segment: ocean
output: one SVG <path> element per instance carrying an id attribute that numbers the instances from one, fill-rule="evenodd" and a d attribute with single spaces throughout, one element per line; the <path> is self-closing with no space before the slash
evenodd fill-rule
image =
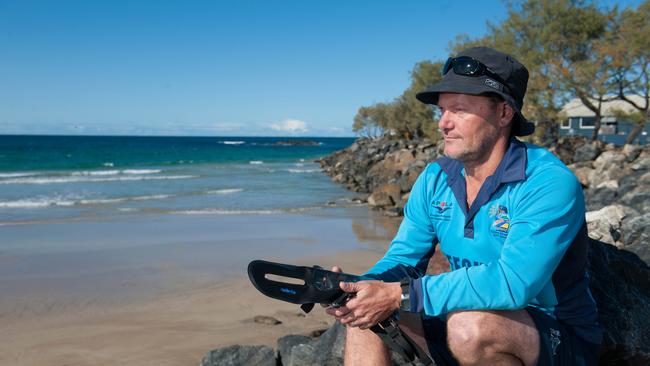
<path id="1" fill-rule="evenodd" d="M 0 225 L 66 221 L 89 219 L 109 219 L 116 216 L 158 214 L 201 215 L 268 214 L 318 209 L 340 203 L 348 203 L 354 194 L 334 183 L 324 174 L 314 160 L 351 145 L 354 138 L 235 137 L 134 137 L 112 136 L 16 136 L 0 135 Z"/>

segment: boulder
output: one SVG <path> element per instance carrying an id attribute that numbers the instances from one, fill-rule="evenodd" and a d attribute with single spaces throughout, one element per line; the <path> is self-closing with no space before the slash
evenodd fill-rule
<path id="1" fill-rule="evenodd" d="M 633 208 L 641 213 L 646 213 L 650 212 L 650 190 L 647 185 L 645 186 L 638 186 L 624 194 L 619 201 L 620 203 L 628 206 Z M 625 191 L 623 188 L 621 191 Z"/>
<path id="2" fill-rule="evenodd" d="M 369 170 L 368 174 L 377 178 L 378 181 L 383 182 L 387 182 L 392 178 L 399 178 L 409 167 L 409 166 L 415 162 L 415 158 L 413 152 L 407 149 L 403 149 L 386 155 L 385 158 L 376 164 Z"/>
<path id="3" fill-rule="evenodd" d="M 302 335 L 288 335 L 278 339 L 277 344 L 278 356 L 279 362 L 285 366 L 291 364 L 291 355 L 293 348 L 299 345 L 311 343 L 312 338 Z"/>
<path id="4" fill-rule="evenodd" d="M 343 350 L 345 342 L 345 327 L 337 322 L 318 338 L 308 343 L 301 343 L 297 344 L 289 350 L 289 356 L 287 359 L 283 358 L 283 366 L 296 366 L 343 365 Z"/>
<path id="5" fill-rule="evenodd" d="M 590 143 L 587 143 L 577 148 L 573 156 L 573 161 L 576 162 L 593 161 L 602 152 L 602 148 L 598 142 L 594 142 Z"/>
<path id="6" fill-rule="evenodd" d="M 401 198 L 401 190 L 400 185 L 393 183 L 383 185 L 374 191 L 369 197 L 368 202 L 369 206 L 381 208 L 390 206 L 394 206 Z"/>
<path id="7" fill-rule="evenodd" d="M 600 365 L 650 365 L 650 334 L 647 330 L 648 319 L 650 319 L 650 267 L 635 254 L 598 241 L 591 241 L 590 246 L 588 265 L 591 283 L 590 287 L 598 306 L 600 323 L 604 326 L 604 341 L 601 351 Z"/>
<path id="8" fill-rule="evenodd" d="M 650 263 L 650 213 L 645 213 L 644 215 L 632 217 L 622 221 L 623 242 L 625 243 L 625 249 L 635 252 L 642 259 L 647 263 Z"/>
<path id="9" fill-rule="evenodd" d="M 638 158 L 634 160 L 631 166 L 630 166 L 632 170 L 639 171 L 646 171 L 650 170 L 650 155 L 647 151 L 643 151 L 639 156 Z"/>
<path id="10" fill-rule="evenodd" d="M 642 146 L 639 145 L 625 144 L 622 149 L 623 154 L 626 156 L 626 160 L 627 162 L 631 162 L 635 160 L 640 154 L 643 150 Z"/>
<path id="11" fill-rule="evenodd" d="M 400 181 L 400 188 L 402 192 L 410 192 L 411 188 L 420 174 L 424 169 L 418 165 L 414 165 L 405 174 L 401 176 Z"/>
<path id="12" fill-rule="evenodd" d="M 584 192 L 588 211 L 595 211 L 615 203 L 618 197 L 619 191 L 614 189 L 611 189 L 607 187 L 603 187 L 597 188 L 593 187 L 588 189 Z"/>
<path id="13" fill-rule="evenodd" d="M 610 151 L 606 151 L 601 154 L 594 160 L 593 164 L 594 168 L 598 171 L 604 171 L 609 169 L 612 167 L 621 168 L 626 160 L 626 155 L 619 151 L 614 150 Z"/>
<path id="14" fill-rule="evenodd" d="M 623 246 L 621 229 L 623 219 L 630 215 L 636 215 L 635 211 L 625 206 L 619 205 L 610 205 L 596 211 L 590 211 L 586 213 L 586 218 L 589 236 L 593 239 L 597 240 L 620 247 Z"/>
<path id="15" fill-rule="evenodd" d="M 226 347 L 213 350 L 206 353 L 201 362 L 201 366 L 239 366 L 243 365 L 258 366 L 276 366 L 276 359 L 274 350 L 270 347 L 266 346 L 251 346 L 233 345 L 235 346 Z"/>

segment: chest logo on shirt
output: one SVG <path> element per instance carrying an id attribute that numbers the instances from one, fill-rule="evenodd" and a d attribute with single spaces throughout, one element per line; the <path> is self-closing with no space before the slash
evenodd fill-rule
<path id="1" fill-rule="evenodd" d="M 510 226 L 510 218 L 508 214 L 508 210 L 506 206 L 496 204 L 491 206 L 489 210 L 489 215 L 491 222 L 491 231 L 501 237 L 506 237 Z"/>
<path id="2" fill-rule="evenodd" d="M 434 201 L 432 205 L 436 209 L 438 214 L 441 214 L 452 207 L 452 205 L 450 202 L 442 201 Z"/>
<path id="3" fill-rule="evenodd" d="M 432 203 L 433 210 L 431 213 L 431 218 L 438 220 L 447 221 L 451 219 L 451 210 L 453 206 L 450 201 L 444 201 L 434 200 Z"/>

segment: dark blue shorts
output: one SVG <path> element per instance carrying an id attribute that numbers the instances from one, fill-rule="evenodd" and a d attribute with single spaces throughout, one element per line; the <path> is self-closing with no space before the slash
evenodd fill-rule
<path id="1" fill-rule="evenodd" d="M 600 346 L 583 340 L 574 333 L 571 328 L 559 322 L 554 318 L 535 308 L 529 307 L 525 309 L 534 321 L 540 336 L 540 353 L 537 366 L 597 366 Z M 454 366 L 458 364 L 453 357 L 447 345 L 446 323 L 438 317 L 424 319 L 423 325 L 426 341 L 430 352 L 435 355 L 434 360 L 442 365 Z"/>

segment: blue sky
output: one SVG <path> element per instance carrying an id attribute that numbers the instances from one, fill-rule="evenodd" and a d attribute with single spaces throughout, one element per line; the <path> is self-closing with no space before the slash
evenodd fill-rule
<path id="1" fill-rule="evenodd" d="M 54 0 L 48 1 L 0 0 L 0 134 L 187 135 L 224 136 L 351 136 L 352 119 L 359 107 L 393 99 L 409 85 L 409 73 L 416 61 L 446 59 L 450 41 L 460 34 L 476 37 L 485 33 L 487 20 L 497 23 L 505 17 L 505 4 L 500 1 L 353 1 L 349 0 L 295 1 L 188 1 Z"/>

